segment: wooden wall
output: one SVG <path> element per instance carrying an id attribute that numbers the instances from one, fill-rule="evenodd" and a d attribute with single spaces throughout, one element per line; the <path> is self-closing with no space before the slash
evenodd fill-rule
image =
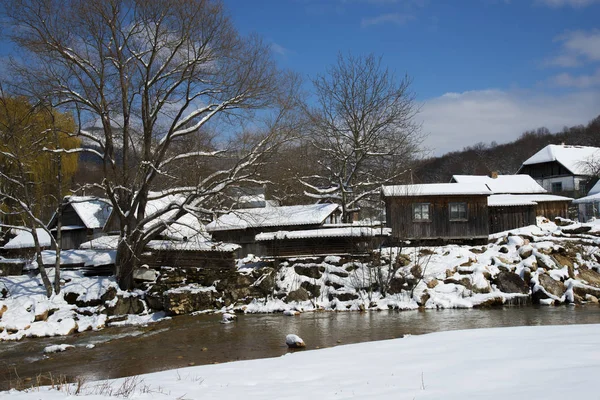
<path id="1" fill-rule="evenodd" d="M 565 218 L 569 218 L 568 211 L 570 201 L 554 201 L 552 202 L 538 202 L 536 210 L 536 216 L 543 216 L 551 220 L 557 217 Z"/>
<path id="2" fill-rule="evenodd" d="M 518 173 L 521 174 L 526 174 L 534 178 L 542 178 L 556 176 L 568 176 L 573 174 L 565 168 L 559 163 L 556 161 L 552 162 L 542 163 L 522 166 Z"/>
<path id="3" fill-rule="evenodd" d="M 211 269 L 235 269 L 235 256 L 234 252 L 203 251 L 161 250 L 159 251 L 153 251 L 144 253 L 140 258 L 141 264 L 146 264 L 151 268 L 157 268 L 162 266 L 166 266 L 178 268 L 184 268 L 191 267 Z"/>
<path id="4" fill-rule="evenodd" d="M 536 212 L 535 205 L 525 205 L 523 206 L 507 206 L 489 207 L 490 229 L 489 233 L 495 233 L 536 224 Z"/>
<path id="5" fill-rule="evenodd" d="M 489 231 L 489 220 L 486 194 L 476 196 L 426 196 L 404 197 L 391 197 L 385 198 L 386 208 L 386 223 L 392 230 L 392 236 L 395 240 L 412 239 L 460 239 L 487 238 Z M 453 202 L 467 202 L 467 221 L 450 221 L 449 206 Z M 430 221 L 424 222 L 413 221 L 413 211 L 411 206 L 415 203 L 430 203 Z"/>
<path id="6" fill-rule="evenodd" d="M 380 237 L 371 238 L 359 237 L 325 237 L 321 238 L 291 239 L 286 239 L 267 241 L 261 241 L 263 256 L 283 257 L 284 256 L 313 256 L 330 255 L 353 254 L 364 254 L 377 247 L 381 244 L 382 238 Z"/>

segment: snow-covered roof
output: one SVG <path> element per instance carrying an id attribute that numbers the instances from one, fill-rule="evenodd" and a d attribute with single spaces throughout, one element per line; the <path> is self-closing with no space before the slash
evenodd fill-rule
<path id="1" fill-rule="evenodd" d="M 3 248 L 6 249 L 11 249 L 34 248 L 34 242 L 33 235 L 28 231 L 19 231 L 19 233 L 7 243 Z M 41 228 L 37 228 L 36 231 L 38 237 L 39 243 L 41 247 L 48 247 L 51 245 L 51 241 L 50 237 L 46 231 Z"/>
<path id="2" fill-rule="evenodd" d="M 588 162 L 596 161 L 600 161 L 600 148 L 585 146 L 559 145 L 548 145 L 536 153 L 522 164 L 529 165 L 557 161 L 575 175 L 589 175 Z"/>
<path id="3" fill-rule="evenodd" d="M 600 181 L 599 179 L 593 187 L 592 187 L 588 193 L 588 196 L 593 195 L 600 193 Z"/>
<path id="4" fill-rule="evenodd" d="M 263 208 L 243 209 L 233 211 L 220 217 L 206 226 L 208 232 L 265 227 L 288 226 L 322 224 L 332 213 L 339 209 L 339 205 L 335 204 L 316 204 L 312 205 L 303 205 Z"/>
<path id="5" fill-rule="evenodd" d="M 571 201 L 574 199 L 566 197 L 554 195 L 544 194 L 523 195 L 503 194 L 496 195 L 488 196 L 488 207 L 509 206 L 515 206 L 534 205 L 545 202 L 564 201 Z"/>
<path id="6" fill-rule="evenodd" d="M 390 231 L 388 228 L 380 229 L 365 227 L 342 227 L 338 228 L 316 229 L 309 230 L 289 231 L 281 231 L 269 233 L 260 233 L 255 236 L 255 241 L 266 241 L 288 239 L 326 238 L 327 237 L 365 237 L 386 236 L 390 236 Z"/>
<path id="7" fill-rule="evenodd" d="M 204 226 L 194 215 L 188 213 L 185 214 L 165 229 L 162 233 L 163 236 L 171 239 L 182 240 L 189 239 L 198 235 L 208 238 L 208 235 Z"/>
<path id="8" fill-rule="evenodd" d="M 184 242 L 182 241 L 160 240 L 151 240 L 145 247 L 152 250 L 185 251 L 207 251 L 230 252 L 237 250 L 242 247 L 236 244 L 216 242 L 204 241 L 196 237 L 196 238 Z"/>
<path id="9" fill-rule="evenodd" d="M 101 236 L 84 243 L 80 244 L 79 248 L 87 250 L 116 250 L 118 246 L 119 236 L 113 235 L 106 236 Z"/>
<path id="10" fill-rule="evenodd" d="M 596 193 L 588 196 L 577 199 L 573 201 L 574 204 L 591 203 L 596 202 L 600 202 L 600 193 Z"/>
<path id="11" fill-rule="evenodd" d="M 531 176 L 523 174 L 517 175 L 499 175 L 495 178 L 483 175 L 453 175 L 452 180 L 458 183 L 481 183 L 486 184 L 491 191 L 495 194 L 514 194 L 537 193 L 548 193 L 545 189 L 534 180 Z"/>
<path id="12" fill-rule="evenodd" d="M 109 217 L 112 210 L 112 206 L 108 200 L 91 196 L 68 196 L 64 199 L 70 204 L 85 226 L 85 228 L 92 229 L 102 229 L 105 225 Z M 56 225 L 56 212 L 52 217 L 48 226 L 54 228 Z M 66 229 L 66 227 L 62 227 L 62 229 Z M 72 226 L 71 229 L 75 229 Z"/>
<path id="13" fill-rule="evenodd" d="M 492 194 L 489 188 L 483 183 L 437 183 L 433 184 L 398 185 L 390 186 L 382 186 L 382 193 L 384 197 L 408 197 L 442 195 L 488 195 Z"/>

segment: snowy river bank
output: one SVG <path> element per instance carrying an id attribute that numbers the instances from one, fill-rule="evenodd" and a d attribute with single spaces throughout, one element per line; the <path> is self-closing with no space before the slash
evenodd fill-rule
<path id="1" fill-rule="evenodd" d="M 276 399 L 298 399 L 310 397 L 325 399 L 365 398 L 374 399 L 456 399 L 475 398 L 498 399 L 532 399 L 592 398 L 597 395 L 596 381 L 600 368 L 600 325 L 571 325 L 500 328 L 441 332 L 398 339 L 356 344 L 312 351 L 296 352 L 280 357 L 215 365 L 195 366 L 159 372 L 127 379 L 99 382 L 85 382 L 79 386 L 78 398 L 93 399 L 113 398 L 126 387 L 128 396 L 138 399 Z M 75 386 L 64 385 L 59 388 L 42 387 L 23 392 L 13 391 L 0 393 L 1 397 L 16 400 L 44 399 L 53 400 L 72 398 L 76 390 Z"/>

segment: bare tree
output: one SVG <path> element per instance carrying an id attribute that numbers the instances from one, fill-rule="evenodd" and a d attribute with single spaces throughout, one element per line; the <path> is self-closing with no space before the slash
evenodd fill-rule
<path id="1" fill-rule="evenodd" d="M 112 0 L 92 2 L 81 0 L 13 0 L 6 3 L 7 17 L 14 27 L 11 38 L 28 54 L 28 65 L 18 70 L 28 83 L 58 100 L 58 105 L 76 111 L 82 127 L 94 123 L 101 129 L 93 130 L 80 129 L 79 134 L 89 145 L 78 150 L 94 154 L 102 161 L 103 181 L 98 184 L 111 202 L 120 226 L 120 238 L 117 254 L 117 278 L 122 289 L 130 289 L 133 285 L 132 273 L 147 242 L 157 233 L 187 210 L 210 212 L 205 206 L 214 195 L 233 183 L 256 180 L 255 169 L 278 142 L 279 131 L 272 126 L 256 133 L 257 138 L 251 147 L 231 151 L 227 149 L 188 151 L 176 155 L 170 151 L 172 144 L 201 130 L 205 125 L 234 119 L 236 111 L 266 108 L 274 103 L 289 80 L 282 80 L 272 60 L 269 47 L 255 37 L 244 38 L 236 32 L 220 1 L 203 0 L 141 1 Z M 174 185 L 161 191 L 156 191 L 159 178 L 169 178 L 180 162 L 200 157 L 211 158 L 220 167 L 198 177 L 193 185 Z M 162 200 L 161 208 L 146 214 L 146 204 L 152 200 Z M 230 128 L 220 125 L 220 130 L 233 135 Z M 281 106 L 277 114 L 285 113 L 286 106 Z"/>
<path id="2" fill-rule="evenodd" d="M 306 194 L 316 199 L 337 201 L 342 205 L 344 221 L 348 221 L 352 212 L 357 211 L 359 204 L 376 194 L 382 184 L 397 181 L 406 170 L 411 160 L 415 158 L 421 141 L 420 128 L 413 119 L 418 111 L 413 94 L 410 90 L 410 80 L 406 77 L 398 83 L 392 72 L 382 66 L 382 59 L 371 54 L 365 57 L 345 56 L 340 54 L 336 64 L 329 68 L 326 75 L 317 77 L 313 82 L 316 95 L 317 105 L 306 109 L 310 118 L 309 141 L 316 150 L 316 155 L 320 170 L 317 174 L 303 177 L 302 182 L 306 188 Z"/>

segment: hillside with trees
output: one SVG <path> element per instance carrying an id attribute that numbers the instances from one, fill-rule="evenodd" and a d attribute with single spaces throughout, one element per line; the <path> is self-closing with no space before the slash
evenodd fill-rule
<path id="1" fill-rule="evenodd" d="M 493 171 L 503 174 L 515 174 L 523 162 L 545 146 L 551 144 L 561 144 L 589 146 L 600 146 L 600 115 L 585 125 L 581 125 L 565 128 L 561 132 L 553 133 L 544 127 L 524 132 L 518 139 L 510 143 L 500 144 L 493 142 L 489 144 L 482 142 L 466 147 L 461 151 L 451 152 L 439 157 L 433 157 L 422 160 L 415 166 L 413 176 L 415 182 L 425 183 L 442 182 L 449 182 L 452 176 L 456 174 L 467 174 L 486 175 Z"/>

